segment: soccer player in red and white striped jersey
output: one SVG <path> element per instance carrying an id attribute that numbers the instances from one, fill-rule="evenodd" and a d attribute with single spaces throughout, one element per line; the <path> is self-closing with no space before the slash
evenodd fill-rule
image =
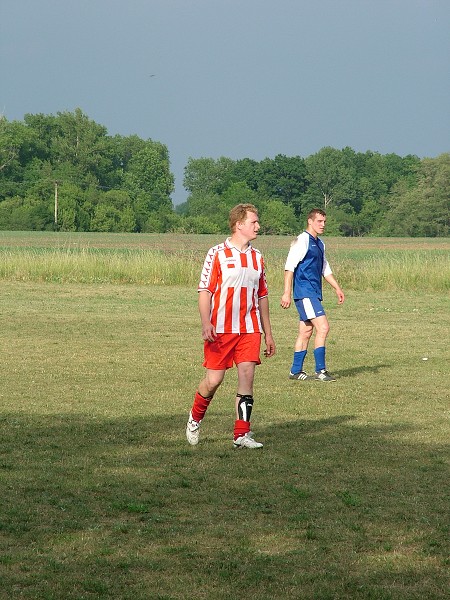
<path id="1" fill-rule="evenodd" d="M 229 221 L 231 236 L 208 251 L 202 271 L 199 286 L 199 306 L 204 344 L 204 356 L 205 376 L 199 384 L 186 428 L 186 435 L 190 444 L 197 445 L 199 438 L 199 428 L 210 402 L 223 380 L 227 369 L 236 364 L 238 373 L 238 388 L 236 396 L 236 419 L 234 425 L 234 448 L 261 448 L 262 444 L 254 440 L 250 427 L 250 420 L 253 404 L 253 384 L 256 364 L 260 364 L 261 337 L 265 337 L 265 356 L 270 357 L 275 354 L 275 345 L 272 334 L 269 313 L 268 293 L 263 256 L 249 243 L 256 238 L 260 227 L 256 207 L 250 204 L 239 204 L 230 211 Z"/>

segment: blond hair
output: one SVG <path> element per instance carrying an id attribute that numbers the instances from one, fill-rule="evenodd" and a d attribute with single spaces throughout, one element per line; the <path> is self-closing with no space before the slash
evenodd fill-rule
<path id="1" fill-rule="evenodd" d="M 233 234 L 236 228 L 236 224 L 245 220 L 247 216 L 247 212 L 251 212 L 258 215 L 258 211 L 256 207 L 252 204 L 248 203 L 243 203 L 237 205 L 230 210 L 229 217 L 229 224 L 230 230 Z"/>

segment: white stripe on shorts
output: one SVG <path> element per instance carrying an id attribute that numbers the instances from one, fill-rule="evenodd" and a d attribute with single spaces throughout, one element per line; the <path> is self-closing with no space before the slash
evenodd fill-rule
<path id="1" fill-rule="evenodd" d="M 312 319 L 316 317 L 316 315 L 310 299 L 305 297 L 302 301 L 305 312 L 308 319 Z"/>

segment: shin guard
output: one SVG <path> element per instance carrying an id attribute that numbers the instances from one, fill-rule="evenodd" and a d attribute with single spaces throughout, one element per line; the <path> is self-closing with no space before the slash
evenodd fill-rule
<path id="1" fill-rule="evenodd" d="M 238 407 L 238 419 L 242 421 L 250 421 L 251 414 L 254 400 L 252 395 L 244 395 L 237 393 L 237 397 L 239 398 Z"/>

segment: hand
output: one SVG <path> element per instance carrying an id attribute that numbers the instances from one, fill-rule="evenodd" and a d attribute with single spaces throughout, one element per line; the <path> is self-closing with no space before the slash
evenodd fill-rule
<path id="1" fill-rule="evenodd" d="M 275 344 L 275 343 L 271 335 L 266 335 L 265 340 L 266 348 L 264 352 L 264 356 L 269 358 L 270 357 L 274 355 L 276 351 Z"/>
<path id="2" fill-rule="evenodd" d="M 213 342 L 216 340 L 217 336 L 215 328 L 211 323 L 207 323 L 209 324 L 203 326 L 202 329 L 202 339 L 205 341 Z"/>
<path id="3" fill-rule="evenodd" d="M 343 291 L 339 288 L 335 290 L 338 298 L 338 304 L 342 304 L 344 302 L 345 298 Z"/>
<path id="4" fill-rule="evenodd" d="M 291 296 L 289 292 L 282 294 L 281 302 L 280 303 L 282 308 L 285 309 L 289 308 L 291 303 Z"/>

